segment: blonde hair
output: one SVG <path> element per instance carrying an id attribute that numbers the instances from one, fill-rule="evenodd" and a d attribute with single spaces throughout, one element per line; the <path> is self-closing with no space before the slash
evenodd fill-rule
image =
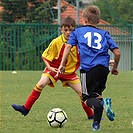
<path id="1" fill-rule="evenodd" d="M 96 6 L 89 6 L 85 8 L 82 15 L 83 18 L 87 18 L 89 23 L 93 24 L 97 24 L 99 22 L 100 16 L 100 9 Z"/>

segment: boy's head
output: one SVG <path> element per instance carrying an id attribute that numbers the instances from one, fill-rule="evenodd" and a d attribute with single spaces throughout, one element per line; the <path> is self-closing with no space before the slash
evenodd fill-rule
<path id="1" fill-rule="evenodd" d="M 88 23 L 93 25 L 97 25 L 99 21 L 100 17 L 100 9 L 96 6 L 89 6 L 85 8 L 82 15 L 83 19 L 83 21 L 86 23 L 84 24 Z"/>
<path id="2" fill-rule="evenodd" d="M 69 16 L 68 17 L 62 20 L 61 25 L 61 30 L 62 34 L 64 34 L 65 39 L 67 39 L 68 40 L 71 32 L 72 32 L 76 25 L 76 23 L 74 19 Z"/>

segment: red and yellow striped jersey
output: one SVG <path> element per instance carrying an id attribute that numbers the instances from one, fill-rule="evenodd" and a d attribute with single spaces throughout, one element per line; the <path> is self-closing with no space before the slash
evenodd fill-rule
<path id="1" fill-rule="evenodd" d="M 67 40 L 65 39 L 63 34 L 53 40 L 51 42 L 47 48 L 45 50 L 42 55 L 42 58 L 46 60 L 50 63 L 50 66 L 53 67 L 58 68 L 62 59 L 63 54 L 64 50 Z M 77 46 L 74 46 L 74 48 L 73 46 L 69 55 L 66 63 L 65 72 L 64 74 L 71 74 L 76 71 L 79 67 L 80 63 L 80 58 Z"/>

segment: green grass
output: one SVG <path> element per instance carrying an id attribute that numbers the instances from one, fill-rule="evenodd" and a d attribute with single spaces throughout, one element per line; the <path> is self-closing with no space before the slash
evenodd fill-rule
<path id="1" fill-rule="evenodd" d="M 23 104 L 40 78 L 41 74 L 41 71 L 18 71 L 17 74 L 14 74 L 10 71 L 0 71 L 0 133 L 91 133 L 93 132 L 91 128 L 92 121 L 87 120 L 86 116 L 80 104 L 80 100 L 75 92 L 70 88 L 62 88 L 61 82 L 57 82 L 56 88 L 49 88 L 47 85 L 43 91 L 39 99 L 37 100 L 29 114 L 25 117 L 19 113 L 14 111 L 11 106 L 12 103 Z M 103 116 L 104 120 L 101 123 L 101 128 L 100 133 L 133 133 L 133 125 L 130 123 L 133 119 L 132 113 L 133 111 L 133 89 L 132 85 L 133 79 L 133 72 L 129 71 L 124 72 L 120 72 L 119 76 L 115 76 L 110 74 L 108 78 L 107 87 L 103 94 L 103 97 L 111 97 L 113 104 L 113 109 L 116 115 L 115 121 L 111 122 L 108 120 L 104 111 Z M 56 107 L 62 108 L 66 112 L 68 116 L 68 120 L 66 125 L 62 128 L 51 128 L 48 124 L 46 120 L 47 113 L 53 108 Z"/>

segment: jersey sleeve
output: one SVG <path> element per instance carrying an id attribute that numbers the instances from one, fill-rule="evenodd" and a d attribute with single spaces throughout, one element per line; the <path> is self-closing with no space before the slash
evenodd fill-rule
<path id="1" fill-rule="evenodd" d="M 67 43 L 67 44 L 71 44 L 72 46 L 76 46 L 78 44 L 77 41 L 76 30 L 74 30 L 70 35 L 69 39 Z"/>
<path id="2" fill-rule="evenodd" d="M 115 42 L 111 36 L 110 36 L 108 32 L 106 32 L 106 36 L 108 45 L 109 45 L 109 49 L 112 50 L 115 48 L 118 48 L 117 44 Z"/>
<path id="3" fill-rule="evenodd" d="M 55 57 L 57 54 L 56 42 L 54 39 L 45 50 L 42 55 L 42 58 L 48 60 L 48 61 L 52 61 Z"/>

